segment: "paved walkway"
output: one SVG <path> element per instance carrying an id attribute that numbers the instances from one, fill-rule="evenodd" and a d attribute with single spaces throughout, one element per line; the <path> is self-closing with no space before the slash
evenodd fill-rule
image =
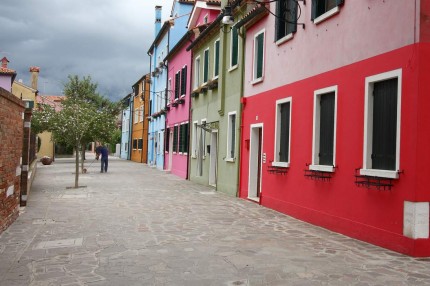
<path id="1" fill-rule="evenodd" d="M 415 285 L 430 285 L 430 259 L 414 259 L 309 225 L 253 203 L 214 192 L 211 188 L 200 186 L 138 163 L 111 158 L 108 173 L 104 174 L 99 173 L 99 162 L 95 162 L 85 175 L 81 175 L 80 184 L 86 188 L 66 189 L 74 183 L 74 165 L 70 159 L 60 159 L 50 166 L 39 165 L 38 173 L 26 207 L 16 222 L 0 236 L 0 285 L 177 285 L 197 286 L 212 285 Z"/>

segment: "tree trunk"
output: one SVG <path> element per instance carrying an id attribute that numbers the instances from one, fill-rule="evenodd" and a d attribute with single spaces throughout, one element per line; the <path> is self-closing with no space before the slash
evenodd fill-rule
<path id="1" fill-rule="evenodd" d="M 79 186 L 78 181 L 79 183 L 79 153 L 80 149 L 78 144 L 76 147 L 75 145 L 75 160 L 76 158 L 75 165 L 75 184 L 74 188 L 78 188 Z"/>
<path id="2" fill-rule="evenodd" d="M 84 168 L 85 154 L 85 146 L 86 148 L 85 144 L 82 144 L 81 149 L 81 171 L 83 174 L 84 170 L 83 172 Z"/>

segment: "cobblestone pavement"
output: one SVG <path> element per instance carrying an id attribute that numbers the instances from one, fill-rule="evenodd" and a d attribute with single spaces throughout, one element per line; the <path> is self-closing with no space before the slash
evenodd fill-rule
<path id="1" fill-rule="evenodd" d="M 250 202 L 218 193 L 213 190 L 137 163 L 111 158 L 108 173 L 99 174 L 99 162 L 95 162 L 80 179 L 80 185 L 87 186 L 79 189 L 69 189 L 74 180 L 72 160 L 58 160 L 51 166 L 39 165 L 36 179 L 29 197 L 28 205 L 14 224 L 0 236 L 0 285 L 10 286 L 19 285 L 185 285 L 388 285 L 430 285 L 430 259 L 414 259 L 310 225 Z"/>

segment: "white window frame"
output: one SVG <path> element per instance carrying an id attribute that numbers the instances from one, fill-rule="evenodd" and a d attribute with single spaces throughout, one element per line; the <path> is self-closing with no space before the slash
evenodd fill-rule
<path id="1" fill-rule="evenodd" d="M 139 121 L 139 110 L 137 107 L 134 111 L 134 124 L 137 124 Z"/>
<path id="2" fill-rule="evenodd" d="M 139 112 L 139 122 L 143 122 L 144 118 L 144 105 L 141 105 L 139 109 L 140 109 Z"/>
<path id="3" fill-rule="evenodd" d="M 265 33 L 265 29 L 262 29 L 254 35 L 253 56 L 253 69 L 252 84 L 255 84 L 263 81 L 264 78 L 265 62 L 264 52 L 265 48 L 265 40 L 266 36 Z M 257 55 L 258 57 L 257 50 L 257 40 L 256 42 L 257 37 L 262 34 L 263 34 L 263 45 L 262 50 L 263 48 L 262 58 L 263 56 L 262 63 L 262 76 L 258 78 L 256 78 L 257 68 Z"/>
<path id="4" fill-rule="evenodd" d="M 236 111 L 228 112 L 227 136 L 227 152 L 225 160 L 227 162 L 234 162 L 237 154 L 236 153 L 237 129 L 236 131 L 237 121 L 237 113 Z M 231 124 L 231 119 L 234 115 L 235 121 L 235 130 L 234 128 L 235 136 L 235 141 L 232 147 L 231 145 L 230 147 L 231 142 L 230 142 L 233 130 Z M 234 155 L 236 156 L 232 157 L 230 156 L 232 149 L 231 151 L 231 147 L 235 148 L 234 149 Z"/>
<path id="5" fill-rule="evenodd" d="M 272 163 L 272 166 L 284 167 L 290 167 L 291 157 L 291 140 L 292 118 L 292 97 L 290 96 L 276 101 L 275 116 L 275 138 L 274 155 L 274 159 Z M 280 140 L 278 140 L 278 137 L 280 137 L 280 113 L 279 106 L 284 103 L 288 103 L 286 102 L 290 102 L 290 116 L 289 125 L 290 123 L 289 130 L 289 143 L 288 141 L 289 147 L 288 162 L 280 162 L 279 159 L 279 150 Z"/>
<path id="6" fill-rule="evenodd" d="M 203 139 L 202 137 L 203 151 L 202 158 L 205 159 L 207 154 L 206 139 L 206 132 L 204 129 L 202 133 Z M 207 118 L 203 118 L 202 120 L 201 118 L 201 125 L 205 124 L 206 122 L 207 124 Z"/>
<path id="7" fill-rule="evenodd" d="M 197 89 L 200 85 L 200 67 L 201 63 L 200 58 L 201 60 L 200 56 L 198 56 L 195 58 L 194 67 L 195 67 L 194 70 L 194 89 Z"/>
<path id="8" fill-rule="evenodd" d="M 220 48 L 221 50 L 220 42 L 220 38 L 218 38 L 214 43 L 214 54 L 213 75 L 214 75 L 213 79 L 218 79 L 220 71 L 220 67 L 219 63 L 220 57 Z M 217 61 L 218 61 L 218 75 L 215 75 L 216 60 Z M 218 59 L 216 57 L 216 45 L 217 41 L 219 45 L 217 46 L 219 47 L 218 54 Z"/>
<path id="9" fill-rule="evenodd" d="M 192 132 L 192 147 L 191 158 L 197 158 L 197 146 L 198 148 L 197 139 L 197 135 L 198 129 L 197 124 L 198 126 L 198 121 L 193 121 Z"/>
<path id="10" fill-rule="evenodd" d="M 360 175 L 373 176 L 396 179 L 399 177 L 398 170 L 400 170 L 400 159 L 401 117 L 402 73 L 402 69 L 397 69 L 395 70 L 371 76 L 365 78 L 365 102 L 364 125 L 363 163 L 363 167 L 360 171 Z M 387 170 L 371 169 L 371 153 L 373 127 L 373 83 L 381 81 L 388 80 L 394 78 L 398 78 L 397 111 L 396 150 L 396 170 Z"/>
<path id="11" fill-rule="evenodd" d="M 314 19 L 313 22 L 314 24 L 318 24 L 337 14 L 340 12 L 340 7 L 338 6 L 336 6 L 322 14 Z"/>
<path id="12" fill-rule="evenodd" d="M 334 166 L 336 166 L 336 148 L 337 114 L 337 102 L 338 86 L 336 85 L 334 86 L 328 87 L 314 91 L 314 98 L 313 121 L 313 131 L 312 154 L 312 164 L 308 166 L 310 170 L 314 170 L 328 172 L 334 172 Z M 321 107 L 320 102 L 321 96 L 328 93 L 332 93 L 333 91 L 335 94 L 334 122 L 333 155 L 333 166 L 323 165 L 316 164 L 319 159 L 318 155 L 320 148 L 319 144 L 320 142 L 319 138 L 320 130 L 320 111 Z"/>

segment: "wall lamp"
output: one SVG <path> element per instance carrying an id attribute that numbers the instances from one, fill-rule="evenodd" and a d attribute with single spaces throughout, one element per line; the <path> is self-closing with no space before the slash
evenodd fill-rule
<path id="1" fill-rule="evenodd" d="M 230 5 L 226 5 L 224 8 L 223 15 L 224 15 L 222 19 L 222 23 L 226 25 L 230 25 L 234 24 L 234 18 L 232 14 L 232 7 Z"/>

